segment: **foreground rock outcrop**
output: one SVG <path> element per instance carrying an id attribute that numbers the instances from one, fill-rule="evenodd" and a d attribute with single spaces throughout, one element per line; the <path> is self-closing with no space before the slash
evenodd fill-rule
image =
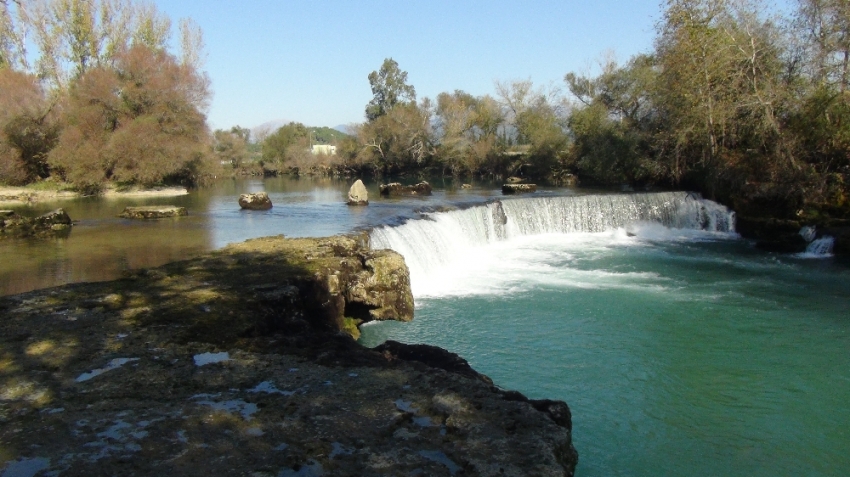
<path id="1" fill-rule="evenodd" d="M 115 282 L 70 285 L 0 299 L 0 472 L 34 475 L 168 475 L 572 475 L 576 462 L 569 409 L 562 401 L 532 401 L 518 393 L 501 391 L 456 355 L 434 347 L 390 342 L 372 351 L 360 346 L 344 331 L 359 319 L 410 319 L 413 311 L 406 268 L 395 252 L 369 250 L 366 234 L 322 239 L 258 238 L 199 258 L 135 273 Z"/>

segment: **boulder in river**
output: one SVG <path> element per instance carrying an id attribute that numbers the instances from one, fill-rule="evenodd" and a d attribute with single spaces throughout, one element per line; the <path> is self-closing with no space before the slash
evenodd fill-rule
<path id="1" fill-rule="evenodd" d="M 368 205 L 368 192 L 363 183 L 359 178 L 356 182 L 354 182 L 349 191 L 347 204 L 355 206 Z"/>
<path id="2" fill-rule="evenodd" d="M 133 219 L 154 219 L 184 216 L 188 215 L 188 214 L 185 208 L 171 205 L 164 205 L 162 206 L 148 206 L 126 207 L 119 217 Z"/>
<path id="3" fill-rule="evenodd" d="M 266 192 L 259 192 L 257 193 L 240 195 L 238 201 L 241 208 L 251 210 L 267 210 L 273 207 L 272 203 Z"/>
<path id="4" fill-rule="evenodd" d="M 0 236 L 12 236 L 23 237 L 42 234 L 46 232 L 57 232 L 66 231 L 71 227 L 72 223 L 71 219 L 64 209 L 60 208 L 33 218 L 23 217 L 11 210 L 0 210 Z"/>
<path id="5" fill-rule="evenodd" d="M 536 184 L 514 183 L 510 184 L 503 184 L 502 189 L 503 194 L 510 194 L 531 193 L 536 192 L 537 188 Z"/>
<path id="6" fill-rule="evenodd" d="M 380 195 L 385 196 L 421 195 L 432 196 L 432 187 L 426 180 L 419 183 L 411 185 L 403 185 L 400 183 L 392 183 L 380 185 Z"/>

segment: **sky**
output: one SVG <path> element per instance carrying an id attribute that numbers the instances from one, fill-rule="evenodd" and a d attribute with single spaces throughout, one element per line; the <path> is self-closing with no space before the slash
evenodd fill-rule
<path id="1" fill-rule="evenodd" d="M 252 128 L 273 120 L 299 121 L 309 126 L 333 127 L 364 121 L 364 110 L 372 95 L 367 76 L 379 68 L 385 58 L 393 58 L 408 75 L 408 83 L 414 86 L 418 97 L 436 98 L 439 93 L 463 90 L 476 96 L 495 93 L 495 81 L 532 80 L 535 85 L 565 89 L 564 75 L 569 72 L 588 73 L 597 71 L 600 60 L 612 51 L 622 63 L 635 54 L 651 51 L 655 34 L 655 26 L 660 17 L 660 0 L 607 0 L 585 1 L 561 0 L 455 0 L 451 1 L 387 0 L 155 0 L 158 9 L 170 17 L 175 26 L 180 18 L 192 18 L 203 30 L 206 47 L 205 69 L 211 79 L 213 95 L 208 117 L 212 129 L 227 129 L 235 125 Z"/>

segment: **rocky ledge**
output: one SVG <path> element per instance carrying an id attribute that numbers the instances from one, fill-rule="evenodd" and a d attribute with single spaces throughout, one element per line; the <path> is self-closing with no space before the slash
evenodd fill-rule
<path id="1" fill-rule="evenodd" d="M 518 393 L 500 390 L 456 355 L 434 347 L 389 342 L 373 350 L 362 347 L 352 339 L 358 322 L 377 319 L 411 319 L 412 309 L 407 270 L 400 256 L 390 251 L 371 251 L 366 234 L 322 239 L 263 238 L 235 245 L 200 258 L 135 273 L 114 282 L 71 285 L 0 298 L 0 465 L 3 475 L 245 475 L 257 476 L 378 475 L 573 475 L 577 457 L 571 442 L 571 417 L 563 401 L 532 401 Z"/>
<path id="2" fill-rule="evenodd" d="M 511 183 L 507 184 L 503 184 L 502 189 L 502 193 L 506 195 L 510 194 L 514 194 L 531 193 L 536 192 L 537 188 L 537 184 L 517 183 Z"/>
<path id="3" fill-rule="evenodd" d="M 432 187 L 427 181 L 423 181 L 412 185 L 404 185 L 400 183 L 395 183 L 383 184 L 379 186 L 380 195 L 389 197 L 406 196 L 412 195 L 415 196 L 428 196 L 432 195 Z"/>

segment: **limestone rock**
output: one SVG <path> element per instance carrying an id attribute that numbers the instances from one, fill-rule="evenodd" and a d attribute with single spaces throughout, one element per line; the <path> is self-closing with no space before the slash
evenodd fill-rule
<path id="1" fill-rule="evenodd" d="M 536 184 L 515 183 L 511 184 L 504 184 L 502 187 L 502 192 L 507 195 L 511 194 L 530 193 L 536 192 L 537 188 Z"/>
<path id="2" fill-rule="evenodd" d="M 472 186 L 473 185 L 464 183 L 464 184 L 461 185 L 461 189 L 472 189 Z"/>
<path id="3" fill-rule="evenodd" d="M 50 228 L 57 225 L 62 225 L 66 226 L 71 225 L 72 221 L 66 212 L 61 208 L 59 208 L 35 218 L 34 223 L 36 226 Z"/>
<path id="4" fill-rule="evenodd" d="M 60 208 L 34 218 L 23 217 L 10 210 L 0 210 L 0 236 L 4 236 L 25 237 L 35 235 L 39 235 L 52 232 L 67 232 L 73 223 L 64 209 Z"/>
<path id="5" fill-rule="evenodd" d="M 406 294 L 406 271 L 399 255 L 369 249 L 368 233 L 319 239 L 262 238 L 232 245 L 197 258 L 148 270 L 135 271 L 120 281 L 77 284 L 0 298 L 0 348 L 4 353 L 0 389 L 4 390 L 0 431 L 6 475 L 26 467 L 31 473 L 74 475 L 307 475 L 573 475 L 577 458 L 572 444 L 570 409 L 561 401 L 538 401 L 496 387 L 455 354 L 431 346 L 390 343 L 379 351 L 365 348 L 341 332 L 335 320 L 397 301 L 379 294 Z M 402 297 L 397 312 L 401 317 L 412 311 L 412 301 Z"/>
<path id="6" fill-rule="evenodd" d="M 180 207 L 171 205 L 166 205 L 162 206 L 148 206 L 126 207 L 119 217 L 131 219 L 139 219 L 139 220 L 164 218 L 184 216 L 188 215 L 187 211 L 184 207 Z"/>
<path id="7" fill-rule="evenodd" d="M 394 251 L 390 250 L 376 250 L 362 253 L 364 270 L 357 274 L 346 288 L 345 292 L 347 316 L 353 317 L 366 322 L 373 321 L 394 320 L 407 322 L 413 320 L 413 298 L 410 289 L 409 272 L 402 256 Z"/>
<path id="8" fill-rule="evenodd" d="M 347 204 L 356 206 L 363 205 L 368 205 L 368 192 L 363 183 L 359 178 L 351 187 L 348 194 L 348 200 Z"/>
<path id="9" fill-rule="evenodd" d="M 240 195 L 238 201 L 241 208 L 251 210 L 267 210 L 273 207 L 272 203 L 266 192 L 259 192 L 257 193 Z"/>
<path id="10" fill-rule="evenodd" d="M 423 195 L 428 196 L 432 195 L 432 187 L 427 181 L 423 181 L 413 185 L 403 185 L 400 183 L 392 183 L 380 185 L 380 195 L 385 196 Z"/>

